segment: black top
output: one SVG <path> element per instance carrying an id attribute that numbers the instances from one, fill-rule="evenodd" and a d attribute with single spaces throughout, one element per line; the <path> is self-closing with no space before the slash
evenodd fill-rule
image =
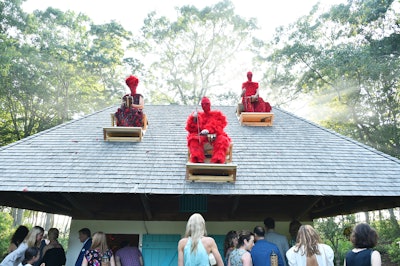
<path id="1" fill-rule="evenodd" d="M 47 250 L 41 261 L 41 263 L 45 263 L 46 266 L 60 266 L 65 265 L 66 261 L 66 258 L 65 253 L 63 248 L 52 248 Z"/>
<path id="2" fill-rule="evenodd" d="M 357 252 L 350 251 L 346 253 L 346 266 L 370 266 L 371 264 L 371 257 L 373 250 L 371 249 L 367 249 Z"/>

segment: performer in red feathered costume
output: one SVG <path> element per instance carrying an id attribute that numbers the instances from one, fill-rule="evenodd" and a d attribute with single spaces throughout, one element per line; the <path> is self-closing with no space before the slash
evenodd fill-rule
<path id="1" fill-rule="evenodd" d="M 186 129 L 189 133 L 187 137 L 190 154 L 190 161 L 194 163 L 203 163 L 205 158 L 204 149 L 204 145 L 209 144 L 213 147 L 213 151 L 210 163 L 225 163 L 226 153 L 229 147 L 231 140 L 229 136 L 224 132 L 227 122 L 225 115 L 221 112 L 217 110 L 211 110 L 211 105 L 210 101 L 207 97 L 203 97 L 201 103 L 202 108 L 204 112 L 195 112 L 189 116 L 187 120 Z"/>
<path id="2" fill-rule="evenodd" d="M 125 81 L 131 92 L 132 93 L 124 95 L 122 99 L 123 101 L 120 108 L 119 107 L 116 113 L 115 112 L 116 124 L 117 126 L 136 127 L 143 127 L 143 113 L 142 109 L 144 108 L 144 102 L 142 94 L 137 94 L 136 91 L 139 81 L 137 77 L 130 75 Z"/>
<path id="3" fill-rule="evenodd" d="M 270 112 L 272 108 L 270 104 L 268 102 L 264 102 L 264 100 L 260 97 L 259 96 L 258 88 L 259 86 L 257 82 L 253 82 L 252 79 L 252 72 L 248 72 L 247 75 L 248 81 L 247 81 L 242 84 L 242 95 L 241 93 L 243 107 L 245 112 Z"/>

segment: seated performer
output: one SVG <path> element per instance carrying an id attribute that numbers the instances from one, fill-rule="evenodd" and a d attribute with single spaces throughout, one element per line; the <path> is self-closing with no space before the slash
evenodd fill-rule
<path id="1" fill-rule="evenodd" d="M 187 120 L 186 129 L 188 132 L 187 141 L 188 139 L 188 146 L 190 153 L 190 162 L 197 163 L 203 163 L 205 159 L 204 145 L 211 145 L 213 149 L 212 156 L 210 162 L 213 163 L 225 163 L 226 157 L 226 153 L 230 144 L 230 138 L 224 131 L 225 126 L 227 125 L 227 121 L 225 115 L 221 112 L 217 110 L 211 110 L 211 105 L 210 101 L 207 97 L 203 97 L 201 103 L 202 108 L 204 112 L 195 112 L 190 115 Z"/>
<path id="2" fill-rule="evenodd" d="M 131 93 L 124 95 L 122 99 L 123 101 L 120 108 L 119 107 L 116 113 L 115 112 L 116 124 L 117 126 L 134 127 L 143 127 L 143 113 L 142 109 L 144 108 L 144 102 L 142 94 L 137 94 L 136 91 L 139 81 L 139 79 L 131 75 L 126 80 L 127 85 L 130 89 Z"/>
<path id="3" fill-rule="evenodd" d="M 242 86 L 242 95 L 241 93 L 243 107 L 245 112 L 270 112 L 272 108 L 268 102 L 264 102 L 264 100 L 260 97 L 259 96 L 258 87 L 258 83 L 256 82 L 252 82 L 252 72 L 248 72 L 247 75 L 248 81 L 243 83 Z"/>

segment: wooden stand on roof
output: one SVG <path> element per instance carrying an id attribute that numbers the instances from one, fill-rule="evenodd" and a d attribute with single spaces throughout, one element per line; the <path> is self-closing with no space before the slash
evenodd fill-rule
<path id="1" fill-rule="evenodd" d="M 105 141 L 124 142 L 140 142 L 147 128 L 147 124 L 148 124 L 147 118 L 145 114 L 143 114 L 143 127 L 117 127 L 115 124 L 115 118 L 113 112 L 111 115 L 111 126 L 113 127 L 109 127 L 103 128 L 103 133 L 104 139 Z"/>
<path id="2" fill-rule="evenodd" d="M 243 105 L 239 103 L 238 107 L 237 112 L 239 123 L 243 126 L 272 126 L 274 117 L 274 114 L 271 112 L 243 112 Z"/>
<path id="3" fill-rule="evenodd" d="M 194 182 L 236 182 L 236 173 L 237 165 L 232 163 L 232 152 L 233 144 L 230 144 L 226 154 L 226 163 L 222 164 L 214 163 L 210 163 L 210 158 L 213 150 L 206 146 L 205 152 L 206 158 L 204 163 L 194 163 L 188 162 L 186 165 L 186 180 Z M 188 159 L 190 158 L 190 154 L 188 154 Z"/>

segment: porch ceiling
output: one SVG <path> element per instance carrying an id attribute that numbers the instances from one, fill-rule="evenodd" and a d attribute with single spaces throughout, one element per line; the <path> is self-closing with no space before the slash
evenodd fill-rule
<path id="1" fill-rule="evenodd" d="M 99 220 L 128 220 L 185 221 L 194 212 L 201 212 L 208 221 L 261 221 L 268 216 L 272 216 L 278 221 L 288 221 L 294 219 L 308 221 L 317 218 L 377 209 L 382 209 L 400 206 L 400 197 L 376 197 L 354 196 L 291 196 L 245 195 L 241 196 L 223 195 L 203 195 L 199 202 L 187 195 L 133 194 L 103 193 L 66 193 L 50 192 L 46 193 L 28 192 L 0 192 L 0 199 L 1 205 L 29 209 L 70 216 L 76 219 Z"/>

